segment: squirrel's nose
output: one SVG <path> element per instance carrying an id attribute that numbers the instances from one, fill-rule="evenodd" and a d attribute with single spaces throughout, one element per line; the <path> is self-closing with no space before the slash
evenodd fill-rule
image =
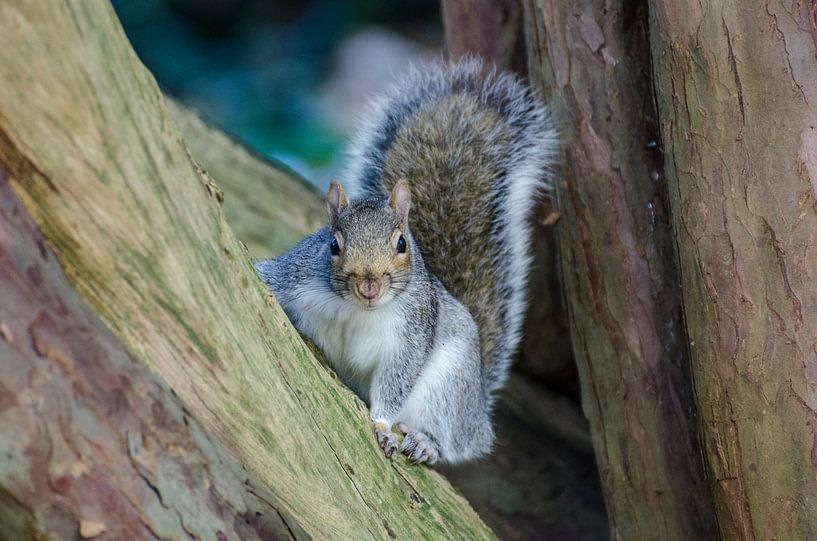
<path id="1" fill-rule="evenodd" d="M 372 300 L 376 298 L 379 294 L 380 286 L 378 282 L 372 279 L 367 279 L 357 282 L 357 290 L 361 297 L 367 300 Z"/>

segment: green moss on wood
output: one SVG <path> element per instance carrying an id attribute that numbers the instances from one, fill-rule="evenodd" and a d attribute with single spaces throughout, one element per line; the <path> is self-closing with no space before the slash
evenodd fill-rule
<path id="1" fill-rule="evenodd" d="M 32 2 L 4 2 L 0 7 L 0 160 L 9 173 L 14 187 L 58 255 L 73 285 L 134 353 L 174 388 L 195 417 L 237 457 L 249 473 L 282 501 L 281 511 L 300 529 L 317 538 L 361 539 L 398 537 L 406 539 L 444 537 L 479 539 L 493 536 L 466 502 L 435 472 L 388 461 L 378 451 L 369 430 L 369 420 L 354 396 L 336 382 L 307 349 L 253 272 L 249 255 L 227 226 L 214 190 L 193 162 L 155 84 L 133 53 L 109 4 L 102 2 Z M 281 219 L 304 222 L 298 233 L 287 232 L 278 244 L 283 250 L 301 230 L 318 225 L 300 214 Z M 410 479 L 424 505 L 420 506 L 404 492 L 405 479 Z M 214 178 L 230 176 L 210 168 Z"/>

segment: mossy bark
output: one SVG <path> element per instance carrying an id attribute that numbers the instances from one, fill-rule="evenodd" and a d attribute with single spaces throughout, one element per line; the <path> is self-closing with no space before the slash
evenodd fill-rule
<path id="1" fill-rule="evenodd" d="M 817 539 L 817 237 L 817 4 L 813 0 L 789 2 L 726 2 L 674 0 L 652 0 L 650 24 L 655 83 L 673 219 L 677 236 L 691 363 L 704 456 L 722 535 L 731 539 Z"/>
<path id="2" fill-rule="evenodd" d="M 652 92 L 646 3 L 625 1 L 591 2 L 525 0 L 530 81 L 548 98 L 563 135 L 562 171 L 556 186 L 562 273 L 574 351 L 581 381 L 583 407 L 589 421 L 614 539 L 706 539 L 715 535 L 715 520 L 698 448 L 692 394 L 687 372 L 688 361 L 677 280 L 676 262 Z"/>
<path id="3" fill-rule="evenodd" d="M 252 257 L 258 259 L 280 254 L 291 247 L 305 236 L 325 226 L 326 216 L 325 197 L 317 189 L 284 165 L 254 155 L 243 146 L 201 119 L 198 114 L 171 100 L 167 100 L 165 105 L 182 134 L 185 143 L 195 162 L 202 166 L 217 182 L 224 194 L 223 209 L 228 223 L 241 241 L 245 243 Z"/>
<path id="4" fill-rule="evenodd" d="M 278 497 L 249 480 L 249 474 L 192 417 L 172 390 L 155 378 L 144 365 L 131 356 L 100 319 L 81 300 L 68 283 L 52 251 L 47 246 L 0 169 L 0 324 L 0 507 L 0 540 L 17 541 L 25 539 L 75 539 L 79 533 L 103 532 L 108 539 L 180 539 L 184 538 L 244 540 L 303 537 L 296 521 L 289 525 Z"/>
<path id="5" fill-rule="evenodd" d="M 134 356 L 147 365 L 175 391 L 194 419 L 248 471 L 248 476 L 273 494 L 296 537 L 360 539 L 365 538 L 491 537 L 491 533 L 464 500 L 434 471 L 384 459 L 371 436 L 366 408 L 314 358 L 255 275 L 247 252 L 227 225 L 219 204 L 221 193 L 209 176 L 192 160 L 152 78 L 137 61 L 108 2 L 11 2 L 0 3 L 0 160 L 12 186 L 54 250 L 72 286 Z M 182 497 L 175 489 L 162 498 Z"/>

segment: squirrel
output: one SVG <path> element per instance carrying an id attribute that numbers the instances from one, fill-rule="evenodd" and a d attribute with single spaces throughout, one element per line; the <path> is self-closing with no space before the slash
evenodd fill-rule
<path id="1" fill-rule="evenodd" d="M 369 404 L 374 435 L 387 458 L 399 449 L 412 463 L 456 463 L 483 457 L 491 451 L 495 437 L 491 419 L 496 394 L 506 379 L 517 346 L 526 305 L 526 282 L 530 265 L 531 211 L 539 195 L 548 187 L 558 148 L 558 137 L 544 105 L 515 76 L 484 71 L 481 60 L 470 58 L 454 63 L 438 62 L 413 70 L 377 100 L 353 144 L 344 177 L 349 195 L 339 182 L 332 182 L 327 195 L 328 225 L 277 258 L 259 261 L 255 268 L 296 328 L 316 343 L 341 379 Z M 400 446 L 394 427 L 404 435 Z"/>

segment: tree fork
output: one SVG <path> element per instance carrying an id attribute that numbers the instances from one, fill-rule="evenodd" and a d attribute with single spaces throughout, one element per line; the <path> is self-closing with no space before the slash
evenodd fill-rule
<path id="1" fill-rule="evenodd" d="M 491 534 L 467 503 L 435 472 L 382 458 L 371 435 L 365 407 L 314 358 L 254 273 L 249 257 L 224 220 L 215 183 L 192 161 L 154 83 L 132 51 L 108 2 L 12 2 L 0 3 L 0 162 L 13 188 L 55 252 L 72 286 L 134 356 L 167 382 L 208 434 L 221 443 L 265 490 L 274 495 L 295 536 L 344 538 L 445 537 L 490 538 Z"/>

